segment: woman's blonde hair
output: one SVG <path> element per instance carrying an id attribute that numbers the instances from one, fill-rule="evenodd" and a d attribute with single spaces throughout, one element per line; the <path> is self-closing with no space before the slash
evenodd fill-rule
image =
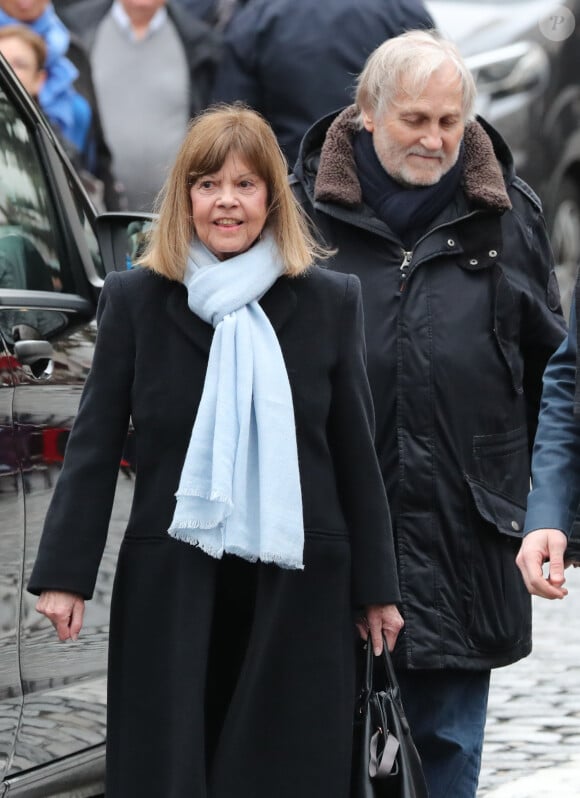
<path id="1" fill-rule="evenodd" d="M 265 227 L 272 231 L 286 268 L 286 275 L 296 276 L 306 271 L 315 259 L 328 256 L 328 252 L 319 246 L 309 228 L 308 222 L 293 194 L 289 185 L 287 164 L 271 127 L 261 115 L 240 103 L 215 105 L 202 112 L 193 119 L 168 177 L 157 199 L 158 218 L 149 235 L 146 249 L 137 262 L 171 279 L 182 281 L 189 247 L 195 234 L 192 216 L 190 189 L 193 182 L 203 176 L 219 171 L 230 153 L 240 157 L 265 181 L 268 191 L 268 209 Z"/>

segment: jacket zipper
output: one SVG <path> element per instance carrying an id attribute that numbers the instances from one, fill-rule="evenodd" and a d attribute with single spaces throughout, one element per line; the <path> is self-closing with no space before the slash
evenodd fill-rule
<path id="1" fill-rule="evenodd" d="M 405 283 L 408 273 L 408 269 L 410 265 L 413 253 L 413 251 L 408 251 L 403 249 L 402 252 L 403 258 L 399 268 L 400 268 L 400 276 L 401 276 L 399 288 L 400 292 L 404 291 Z"/>

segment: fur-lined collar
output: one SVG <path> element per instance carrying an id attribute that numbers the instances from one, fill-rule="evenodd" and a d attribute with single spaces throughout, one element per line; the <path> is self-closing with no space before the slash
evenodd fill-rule
<path id="1" fill-rule="evenodd" d="M 315 185 L 315 200 L 320 201 L 328 201 L 351 207 L 360 205 L 362 201 L 362 194 L 353 154 L 352 140 L 358 129 L 356 123 L 359 112 L 355 105 L 351 105 L 339 114 L 329 127 L 322 147 Z M 464 166 L 462 180 L 463 189 L 469 201 L 478 206 L 504 211 L 512 207 L 506 189 L 501 168 L 496 158 L 491 140 L 481 125 L 477 122 L 467 123 L 464 135 Z"/>

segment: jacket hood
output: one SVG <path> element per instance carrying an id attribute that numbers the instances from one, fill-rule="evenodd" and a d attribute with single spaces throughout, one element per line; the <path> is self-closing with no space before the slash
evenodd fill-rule
<path id="1" fill-rule="evenodd" d="M 349 208 L 359 206 L 362 201 L 362 194 L 353 154 L 352 141 L 358 129 L 356 122 L 359 112 L 354 104 L 322 118 L 309 129 L 302 142 L 295 173 L 315 201 L 336 203 Z M 506 186 L 515 175 L 512 156 L 507 145 L 500 135 L 479 116 L 476 121 L 466 124 L 464 136 L 464 165 L 462 185 L 469 202 L 475 206 L 501 211 L 510 209 L 511 205 Z"/>

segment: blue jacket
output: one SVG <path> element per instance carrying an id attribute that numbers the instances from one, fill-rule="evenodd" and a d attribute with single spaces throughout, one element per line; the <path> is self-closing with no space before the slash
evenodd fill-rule
<path id="1" fill-rule="evenodd" d="M 533 451 L 532 468 L 532 490 L 528 498 L 524 533 L 538 529 L 549 528 L 561 529 L 565 534 L 570 535 L 580 501 L 580 421 L 574 414 L 574 403 L 576 379 L 577 335 L 577 309 L 572 306 L 568 335 L 548 362 L 543 379 L 543 389 L 539 422 Z"/>

